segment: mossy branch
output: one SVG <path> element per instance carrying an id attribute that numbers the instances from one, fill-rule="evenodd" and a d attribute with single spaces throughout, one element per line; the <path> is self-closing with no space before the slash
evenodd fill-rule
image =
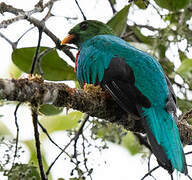
<path id="1" fill-rule="evenodd" d="M 74 109 L 88 114 L 91 116 L 100 118 L 115 123 L 122 125 L 124 128 L 134 132 L 145 132 L 142 126 L 141 119 L 133 114 L 129 113 L 125 113 L 113 100 L 108 94 L 101 90 L 98 86 L 86 85 L 83 91 L 75 88 L 71 88 L 63 83 L 58 83 L 44 82 L 40 77 L 33 77 L 35 78 L 23 79 L 0 79 L 0 99 L 3 100 L 25 102 L 43 104 L 52 104 L 58 107 L 65 107 Z M 188 112 L 188 114 L 184 115 L 182 119 L 178 122 L 178 126 L 180 131 L 182 141 L 186 144 L 192 144 L 192 126 L 187 123 L 187 119 L 192 113 Z"/>

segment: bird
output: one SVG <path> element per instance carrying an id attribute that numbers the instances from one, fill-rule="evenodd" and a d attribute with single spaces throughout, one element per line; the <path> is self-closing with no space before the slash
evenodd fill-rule
<path id="1" fill-rule="evenodd" d="M 177 120 L 176 111 L 177 107 L 176 102 L 176 97 L 171 84 L 158 61 L 154 57 L 149 54 L 134 47 L 124 40 L 116 36 L 111 28 L 106 24 L 96 20 L 86 20 L 76 25 L 69 31 L 67 36 L 61 41 L 61 45 L 70 44 L 77 45 L 78 51 L 76 58 L 75 67 L 76 76 L 82 88 L 86 83 L 88 84 L 99 85 L 106 90 L 122 109 L 126 112 L 133 112 L 141 117 L 142 124 L 147 135 L 153 153 L 156 157 L 158 164 L 172 174 L 174 170 L 178 171 L 188 176 L 188 171 L 182 143 L 180 137 L 177 125 L 176 126 Z"/>

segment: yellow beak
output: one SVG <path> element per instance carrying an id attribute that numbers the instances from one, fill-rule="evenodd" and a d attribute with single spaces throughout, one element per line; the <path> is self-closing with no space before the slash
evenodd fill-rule
<path id="1" fill-rule="evenodd" d="M 68 34 L 61 42 L 61 45 L 64 45 L 68 43 L 72 43 L 71 42 L 75 37 L 76 36 L 72 34 Z"/>

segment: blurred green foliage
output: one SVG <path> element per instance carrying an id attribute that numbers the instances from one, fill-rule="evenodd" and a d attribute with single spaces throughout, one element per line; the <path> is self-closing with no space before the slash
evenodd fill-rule
<path id="1" fill-rule="evenodd" d="M 126 27 L 127 21 L 128 12 L 130 7 L 130 5 L 125 6 L 122 10 L 120 10 L 113 18 L 112 16 L 112 20 L 111 18 L 107 23 L 113 30 L 114 32 L 117 36 L 121 36 L 122 34 L 123 33 L 124 33 Z"/>
<path id="2" fill-rule="evenodd" d="M 167 9 L 171 11 L 177 11 L 183 8 L 189 4 L 190 0 L 155 0 L 156 3 L 161 7 Z"/>
<path id="3" fill-rule="evenodd" d="M 12 168 L 4 175 L 8 177 L 8 180 L 40 180 L 40 176 L 38 170 L 39 169 L 35 166 L 31 164 L 14 164 L 12 167 Z"/>
<path id="4" fill-rule="evenodd" d="M 62 107 L 56 107 L 52 105 L 48 104 L 44 104 L 40 106 L 39 112 L 40 112 L 45 115 L 48 116 L 55 115 L 60 113 L 64 110 L 63 109 Z"/>
<path id="5" fill-rule="evenodd" d="M 39 58 L 40 63 L 37 63 L 35 70 L 35 74 L 36 73 L 40 74 L 40 67 L 43 73 L 42 77 L 47 80 L 55 81 L 70 80 L 75 80 L 76 78 L 74 71 L 75 70 L 62 59 L 59 57 L 57 51 L 53 49 L 50 49 L 50 51 L 46 52 L 47 48 L 49 51 L 49 47 L 41 47 L 40 50 L 41 53 L 45 52 L 45 55 L 41 58 Z M 14 64 L 21 70 L 26 73 L 30 73 L 30 71 L 32 64 L 33 57 L 36 49 L 36 47 L 27 47 L 29 48 L 25 48 L 15 49 L 12 54 L 12 59 Z"/>

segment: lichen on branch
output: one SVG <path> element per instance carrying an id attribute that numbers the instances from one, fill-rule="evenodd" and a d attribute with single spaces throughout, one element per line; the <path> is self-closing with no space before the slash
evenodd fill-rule
<path id="1" fill-rule="evenodd" d="M 100 118 L 115 123 L 122 125 L 124 128 L 134 132 L 144 132 L 142 125 L 142 119 L 130 113 L 125 113 L 108 94 L 101 90 L 98 86 L 96 87 L 92 85 L 86 85 L 83 91 L 75 88 L 71 88 L 64 83 L 58 83 L 44 82 L 40 77 L 33 77 L 35 78 L 15 79 L 0 79 L 0 100 L 16 101 L 42 104 L 50 104 L 54 105 L 58 107 L 65 107 L 74 109 L 88 114 L 91 116 Z M 182 116 L 184 117 L 178 123 L 178 127 L 180 131 L 182 141 L 186 144 L 192 144 L 192 126 L 187 123 L 186 116 Z"/>

